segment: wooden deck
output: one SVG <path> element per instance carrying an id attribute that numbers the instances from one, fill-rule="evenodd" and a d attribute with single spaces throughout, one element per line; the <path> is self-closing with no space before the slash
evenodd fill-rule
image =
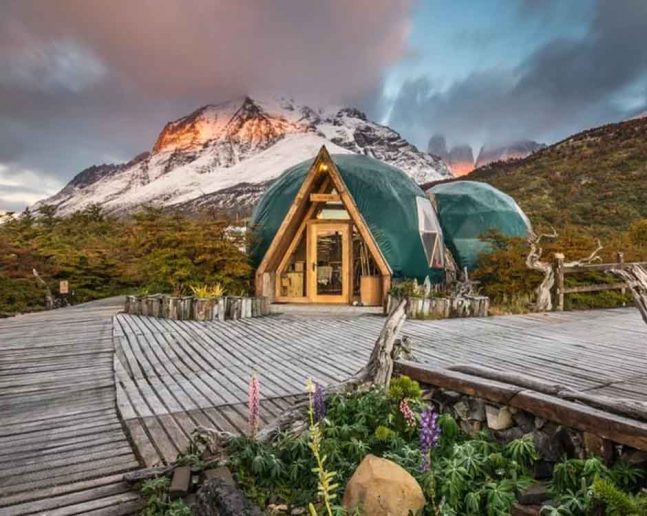
<path id="1" fill-rule="evenodd" d="M 266 420 L 277 414 L 292 397 L 303 392 L 305 381 L 309 376 L 323 383 L 342 381 L 365 364 L 385 319 L 374 316 L 334 319 L 328 315 L 324 318 L 281 316 L 223 322 L 172 321 L 119 314 L 115 319 L 117 395 L 121 412 L 146 463 L 150 465 L 170 460 L 183 448 L 192 429 L 198 424 L 239 432 L 247 431 L 246 413 L 247 385 L 253 370 L 260 376 L 263 396 L 262 417 Z M 647 402 L 647 329 L 634 309 L 620 309 L 442 321 L 407 321 L 402 333 L 412 340 L 415 358 L 436 367 L 471 364 L 522 374 L 584 392 Z"/>
<path id="2" fill-rule="evenodd" d="M 112 316 L 117 307 L 109 306 L 73 308 L 0 320 L 0 515 L 39 514 L 132 514 L 138 507 L 139 497 L 122 478 L 124 472 L 140 467 L 126 437 L 116 410 L 113 364 Z"/>
<path id="3" fill-rule="evenodd" d="M 86 513 L 111 514 L 134 512 L 140 499 L 122 480 L 123 473 L 138 467 L 173 461 L 197 424 L 240 433 L 247 431 L 246 406 L 248 381 L 255 370 L 261 379 L 262 404 L 261 417 L 265 423 L 291 405 L 303 392 L 308 376 L 323 383 L 340 382 L 364 365 L 385 319 L 375 315 L 294 313 L 228 322 L 175 321 L 117 314 L 121 304 L 107 303 L 0 320 L 0 515 L 37 513 L 64 514 Z M 590 393 L 647 402 L 647 328 L 634 308 L 627 309 L 436 321 L 407 321 L 402 332 L 412 340 L 415 358 L 436 368 L 469 363 L 525 375 Z"/>

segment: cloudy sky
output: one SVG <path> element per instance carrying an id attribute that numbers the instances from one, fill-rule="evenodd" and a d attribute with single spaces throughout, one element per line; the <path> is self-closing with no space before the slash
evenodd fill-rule
<path id="1" fill-rule="evenodd" d="M 247 0 L 2 0 L 0 22 L 0 210 L 18 210 L 57 190 L 82 169 L 93 164 L 124 161 L 151 147 L 163 124 L 206 104 L 242 95 L 283 94 L 311 104 L 344 104 L 360 106 L 375 120 L 387 123 L 424 149 L 431 134 L 443 133 L 450 144 L 467 143 L 476 147 L 527 138 L 549 143 L 579 130 L 634 115 L 647 109 L 647 1 L 635 0 Z"/>

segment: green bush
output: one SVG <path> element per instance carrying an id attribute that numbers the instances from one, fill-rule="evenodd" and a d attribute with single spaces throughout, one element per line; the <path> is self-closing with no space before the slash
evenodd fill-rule
<path id="1" fill-rule="evenodd" d="M 60 280 L 67 280 L 73 292 L 72 300 L 76 303 L 123 293 L 152 292 L 189 294 L 190 285 L 220 285 L 230 293 L 238 294 L 250 287 L 251 269 L 244 251 L 245 241 L 239 232 L 232 231 L 228 221 L 206 214 L 191 217 L 149 208 L 124 219 L 103 214 L 99 207 L 91 206 L 68 217 L 56 217 L 51 209 L 43 207 L 37 216 L 27 212 L 17 219 L 0 224 L 0 313 L 14 313 L 44 308 L 45 290 L 34 278 L 31 270 L 36 269 L 55 295 Z"/>

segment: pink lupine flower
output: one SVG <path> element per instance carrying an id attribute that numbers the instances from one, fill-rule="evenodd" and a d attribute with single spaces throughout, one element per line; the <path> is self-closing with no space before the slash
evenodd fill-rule
<path id="1" fill-rule="evenodd" d="M 253 438 L 255 436 L 258 429 L 260 406 L 260 383 L 256 373 L 254 373 L 249 384 L 248 407 L 248 416 L 250 436 Z"/>
<path id="2" fill-rule="evenodd" d="M 409 405 L 407 400 L 403 399 L 400 403 L 399 408 L 408 426 L 413 427 L 417 426 L 416 419 L 414 414 Z"/>

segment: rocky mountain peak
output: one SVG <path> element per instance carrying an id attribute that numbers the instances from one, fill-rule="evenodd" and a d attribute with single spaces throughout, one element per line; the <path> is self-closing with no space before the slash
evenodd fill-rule
<path id="1" fill-rule="evenodd" d="M 60 213 L 68 213 L 92 203 L 101 203 L 107 211 L 122 212 L 131 210 L 142 204 L 197 207 L 211 206 L 231 208 L 244 215 L 276 177 L 295 164 L 315 156 L 321 146 L 325 144 L 331 153 L 358 153 L 370 156 L 400 168 L 421 184 L 453 175 L 441 158 L 420 151 L 390 128 L 370 121 L 364 113 L 354 108 L 334 108 L 324 109 L 298 104 L 287 98 L 259 99 L 244 97 L 235 100 L 203 106 L 188 115 L 166 124 L 157 139 L 150 154 L 146 153 L 128 163 L 91 167 L 80 173 L 60 193 L 42 202 L 57 205 Z"/>
<path id="2" fill-rule="evenodd" d="M 476 168 L 498 161 L 508 161 L 518 159 L 522 159 L 547 146 L 532 140 L 519 140 L 508 144 L 496 146 L 488 145 L 482 146 L 477 157 L 476 164 Z"/>

